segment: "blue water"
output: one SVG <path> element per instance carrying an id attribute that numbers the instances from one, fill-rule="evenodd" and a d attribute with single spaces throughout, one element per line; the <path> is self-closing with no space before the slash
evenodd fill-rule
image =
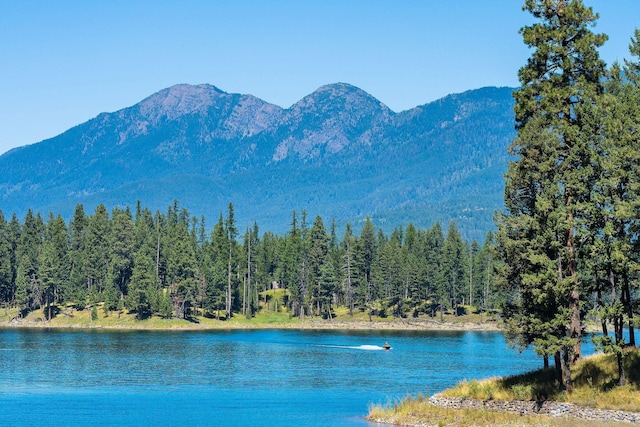
<path id="1" fill-rule="evenodd" d="M 502 334 L 497 332 L 297 331 L 286 330 L 182 332 L 124 332 L 0 329 L 0 426 L 84 425 L 111 426 L 272 426 L 370 426 L 363 418 L 372 403 L 394 402 L 410 394 L 430 395 L 461 380 L 525 372 L 540 367 L 542 360 L 529 351 L 521 354 L 507 348 Z M 387 340 L 393 347 L 389 352 L 378 348 Z"/>

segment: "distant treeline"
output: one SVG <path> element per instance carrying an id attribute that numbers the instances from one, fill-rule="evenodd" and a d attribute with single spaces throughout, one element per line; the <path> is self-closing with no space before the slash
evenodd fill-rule
<path id="1" fill-rule="evenodd" d="M 251 317 L 261 308 L 287 310 L 295 316 L 333 316 L 335 307 L 341 306 L 371 315 L 405 317 L 426 314 L 432 316 L 466 304 L 485 310 L 499 307 L 501 298 L 494 284 L 495 247 L 491 231 L 482 245 L 462 240 L 455 223 L 451 221 L 445 234 L 438 222 L 426 231 L 409 224 L 386 235 L 367 218 L 358 235 L 349 224 L 340 239 L 337 235 L 334 220 L 327 227 L 319 215 L 310 225 L 305 211 L 292 213 L 289 232 L 282 236 L 268 231 L 261 234 L 257 223 L 245 230 L 237 230 L 232 203 L 220 216 L 210 232 L 204 217 L 197 218 L 175 201 L 164 213 L 151 211 L 138 203 L 133 214 L 129 208 L 115 208 L 109 213 L 104 205 L 99 205 L 91 215 L 86 214 L 82 205 L 77 205 L 73 217 L 68 223 L 59 215 L 49 214 L 47 219 L 29 210 L 22 222 L 15 215 L 8 221 L 0 210 L 0 300 L 7 306 L 18 307 L 22 316 L 42 308 L 45 318 L 51 318 L 53 310 L 63 304 L 74 305 L 79 311 L 103 302 L 104 312 L 128 310 L 142 319 L 152 316 L 187 318 L 196 314 L 225 319 L 238 314 Z M 277 289 L 280 298 L 269 300 Z"/>

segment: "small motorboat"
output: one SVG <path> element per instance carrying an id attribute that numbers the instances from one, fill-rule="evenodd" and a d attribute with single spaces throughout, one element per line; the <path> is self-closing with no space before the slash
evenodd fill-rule
<path id="1" fill-rule="evenodd" d="M 385 350 L 390 350 L 391 348 L 391 346 L 387 343 L 389 342 L 385 342 L 385 344 L 381 347 Z"/>

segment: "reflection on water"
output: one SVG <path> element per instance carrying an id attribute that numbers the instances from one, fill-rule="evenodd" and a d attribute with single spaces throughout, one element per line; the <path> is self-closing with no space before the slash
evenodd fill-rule
<path id="1" fill-rule="evenodd" d="M 33 425 L 38 420 L 60 425 L 98 424 L 102 425 L 207 426 L 216 424 L 277 426 L 368 425 L 362 418 L 370 404 L 397 400 L 409 394 L 430 395 L 463 379 L 512 374 L 538 368 L 542 361 L 530 352 L 522 354 L 507 349 L 502 334 L 495 332 L 294 331 L 288 330 L 185 332 L 169 332 L 18 330 L 0 330 L 0 357 L 2 372 L 0 376 L 0 425 Z M 391 351 L 378 351 L 386 341 L 393 347 Z"/>

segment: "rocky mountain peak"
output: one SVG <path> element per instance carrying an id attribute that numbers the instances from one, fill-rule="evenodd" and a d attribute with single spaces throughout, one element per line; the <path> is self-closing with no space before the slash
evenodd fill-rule
<path id="1" fill-rule="evenodd" d="M 151 121 L 155 121 L 161 117 L 171 120 L 184 115 L 195 113 L 206 113 L 207 109 L 213 105 L 217 99 L 230 96 L 230 95 L 214 86 L 207 84 L 194 85 L 184 84 L 178 84 L 162 90 L 154 94 L 142 101 L 139 105 L 139 112 Z"/>
<path id="2" fill-rule="evenodd" d="M 335 83 L 322 86 L 312 93 L 293 105 L 290 109 L 297 114 L 309 109 L 319 109 L 323 111 L 340 109 L 349 112 L 360 111 L 368 113 L 374 111 L 389 115 L 393 112 L 384 104 L 363 90 L 355 86 L 345 83 Z"/>
<path id="3" fill-rule="evenodd" d="M 271 160 L 278 162 L 295 155 L 307 161 L 320 159 L 324 153 L 331 155 L 342 151 L 350 145 L 370 145 L 379 136 L 394 114 L 387 106 L 363 90 L 347 83 L 335 83 L 321 87 L 295 104 L 285 112 L 283 123 L 285 131 L 281 133 L 282 137 Z"/>

